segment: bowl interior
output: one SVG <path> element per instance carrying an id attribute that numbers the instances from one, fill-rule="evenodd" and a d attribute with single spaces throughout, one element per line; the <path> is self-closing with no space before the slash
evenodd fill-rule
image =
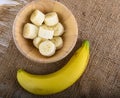
<path id="1" fill-rule="evenodd" d="M 47 63 L 54 62 L 60 60 L 69 54 L 75 45 L 76 41 L 77 41 L 78 31 L 77 25 L 76 21 L 74 17 L 67 7 L 66 7 L 62 4 L 56 1 L 48 0 L 37 0 L 28 4 L 19 11 L 14 22 L 13 27 L 13 36 L 15 43 L 17 47 L 23 55 L 32 60 L 42 63 Z M 43 12 L 44 13 L 52 12 L 53 11 L 57 12 L 59 18 L 61 23 L 62 23 L 65 29 L 65 33 L 63 34 L 63 38 L 64 44 L 63 48 L 57 51 L 56 52 L 54 56 L 50 57 L 45 57 L 40 54 L 38 49 L 35 48 L 32 43 L 32 40 L 25 39 L 22 34 L 23 28 L 25 23 L 30 22 L 30 17 L 31 13 L 36 9 L 37 9 Z"/>

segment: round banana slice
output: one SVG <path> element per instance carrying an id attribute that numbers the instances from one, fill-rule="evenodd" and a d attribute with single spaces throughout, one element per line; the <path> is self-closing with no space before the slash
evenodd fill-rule
<path id="1" fill-rule="evenodd" d="M 30 19 L 32 23 L 38 26 L 40 26 L 43 22 L 45 18 L 45 16 L 41 11 L 37 10 L 35 10 L 31 15 Z"/>
<path id="2" fill-rule="evenodd" d="M 54 43 L 48 40 L 45 41 L 40 43 L 39 48 L 40 53 L 44 56 L 49 56 L 47 57 L 54 55 L 55 53 L 56 48 Z"/>
<path id="3" fill-rule="evenodd" d="M 63 41 L 61 37 L 55 37 L 52 39 L 51 40 L 55 45 L 57 50 L 63 47 Z"/>
<path id="4" fill-rule="evenodd" d="M 64 28 L 62 24 L 60 23 L 59 23 L 53 27 L 54 31 L 54 36 L 61 36 L 64 32 Z"/>
<path id="5" fill-rule="evenodd" d="M 56 12 L 52 12 L 45 15 L 45 21 L 44 19 L 45 24 L 49 26 L 53 26 L 57 24 L 59 21 L 58 17 Z"/>
<path id="6" fill-rule="evenodd" d="M 24 38 L 29 39 L 34 39 L 38 34 L 38 27 L 30 23 L 26 23 L 28 24 L 25 24 L 23 30 L 23 34 Z"/>
<path id="7" fill-rule="evenodd" d="M 33 45 L 37 48 L 39 48 L 39 44 L 44 40 L 40 37 L 35 37 L 37 38 L 33 39 Z"/>

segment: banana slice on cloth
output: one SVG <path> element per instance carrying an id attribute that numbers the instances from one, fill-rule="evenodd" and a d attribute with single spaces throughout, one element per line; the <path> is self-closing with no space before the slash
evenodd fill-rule
<path id="1" fill-rule="evenodd" d="M 49 56 L 47 57 L 54 55 L 56 50 L 55 44 L 51 41 L 47 40 L 45 41 L 40 43 L 39 48 L 39 52 L 44 56 Z"/>
<path id="2" fill-rule="evenodd" d="M 57 24 L 59 21 L 58 16 L 56 12 L 52 12 L 47 14 L 46 13 L 44 23 L 49 26 L 53 26 Z"/>
<path id="3" fill-rule="evenodd" d="M 63 41 L 61 37 L 55 37 L 52 39 L 51 40 L 55 45 L 57 50 L 63 47 Z"/>
<path id="4" fill-rule="evenodd" d="M 38 34 L 38 27 L 30 23 L 26 23 L 28 24 L 25 24 L 23 30 L 23 34 L 24 38 L 29 39 L 34 39 Z"/>
<path id="5" fill-rule="evenodd" d="M 32 14 L 30 18 L 30 19 L 32 23 L 38 26 L 42 25 L 43 22 L 45 18 L 45 16 L 41 11 L 37 10 L 35 10 Z"/>

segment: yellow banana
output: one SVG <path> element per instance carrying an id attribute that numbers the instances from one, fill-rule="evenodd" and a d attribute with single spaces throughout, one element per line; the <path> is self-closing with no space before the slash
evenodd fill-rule
<path id="1" fill-rule="evenodd" d="M 53 73 L 46 75 L 34 75 L 26 72 L 21 69 L 17 71 L 17 79 L 19 83 L 24 89 L 33 94 L 41 95 L 45 95 L 57 93 L 62 91 L 69 87 L 78 80 L 85 70 L 87 66 L 89 58 L 89 43 L 88 41 L 84 41 L 82 44 L 82 45 L 76 52 L 65 66 L 59 70 Z"/>

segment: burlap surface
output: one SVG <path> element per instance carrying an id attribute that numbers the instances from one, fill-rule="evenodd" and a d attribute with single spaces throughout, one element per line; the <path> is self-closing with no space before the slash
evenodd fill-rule
<path id="1" fill-rule="evenodd" d="M 16 14 L 19 10 L 21 8 L 28 2 L 30 2 L 30 0 L 27 1 L 23 0 L 16 0 L 21 4 L 16 6 L 0 7 L 0 42 L 3 42 L 3 44 L 0 44 L 0 92 L 0 98 L 120 98 L 120 0 L 57 0 L 67 6 L 72 12 L 74 15 L 78 23 L 79 33 L 79 37 L 76 46 L 69 56 L 68 55 L 65 59 L 55 63 L 49 64 L 39 64 L 31 61 L 24 57 L 17 49 L 13 41 L 12 36 L 12 25 Z M 78 47 L 80 47 L 81 43 L 84 39 L 88 39 L 90 41 L 91 47 L 90 56 L 90 60 L 87 68 L 85 72 L 81 78 L 73 85 L 69 88 L 62 92 L 57 94 L 46 96 L 36 96 L 29 93 L 22 89 L 19 85 L 16 80 L 16 71 L 20 68 L 22 68 L 31 73 L 38 74 L 47 74 L 55 71 L 58 70 L 65 65 L 70 58 Z"/>

